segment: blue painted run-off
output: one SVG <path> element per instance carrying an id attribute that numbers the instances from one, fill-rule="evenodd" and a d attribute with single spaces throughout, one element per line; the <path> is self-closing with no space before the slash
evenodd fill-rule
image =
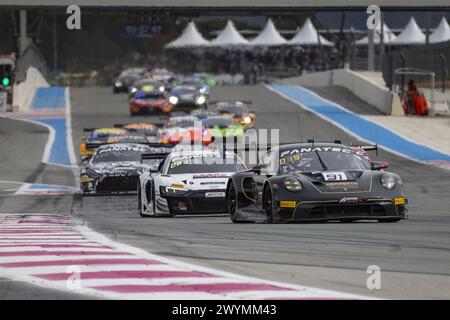
<path id="1" fill-rule="evenodd" d="M 44 88 L 38 88 L 35 93 L 34 97 L 30 106 L 30 110 L 41 109 L 56 109 L 65 107 L 65 87 L 46 87 Z"/>
<path id="2" fill-rule="evenodd" d="M 70 165 L 70 158 L 69 158 L 66 134 L 66 120 L 63 116 L 55 118 L 34 118 L 33 120 L 47 125 L 53 128 L 55 132 L 55 139 L 51 147 L 50 153 L 48 161 L 50 163 L 62 165 Z M 52 109 L 65 108 L 65 88 L 61 87 L 49 87 L 47 88 L 39 88 L 36 92 L 31 105 L 31 109 Z"/>
<path id="3" fill-rule="evenodd" d="M 276 84 L 278 85 L 271 85 L 271 88 L 312 111 L 319 114 L 328 119 L 337 123 L 351 132 L 365 140 L 372 142 L 406 156 L 410 158 L 422 161 L 437 160 L 445 160 L 450 161 L 450 156 L 446 154 L 436 151 L 426 146 L 414 143 L 375 123 L 367 120 L 360 116 L 340 107 L 336 104 L 326 100 L 307 90 L 298 86 Z"/>
<path id="4" fill-rule="evenodd" d="M 55 139 L 52 145 L 48 162 L 51 163 L 63 165 L 70 165 L 70 159 L 68 153 L 68 149 L 66 135 L 66 119 L 62 118 L 50 118 L 46 119 L 41 118 L 33 120 L 39 122 L 46 124 L 54 128 L 55 134 Z"/>
<path id="5" fill-rule="evenodd" d="M 30 186 L 29 189 L 34 190 L 66 190 L 70 188 L 65 186 L 49 185 L 38 184 L 34 184 Z"/>

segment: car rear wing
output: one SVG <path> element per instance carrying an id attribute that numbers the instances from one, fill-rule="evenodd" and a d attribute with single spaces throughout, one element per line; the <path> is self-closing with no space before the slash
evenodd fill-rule
<path id="1" fill-rule="evenodd" d="M 133 128 L 131 129 L 127 128 L 127 129 L 124 128 L 125 124 L 114 124 L 113 127 L 116 128 L 120 129 L 124 129 L 131 132 L 137 132 L 138 130 Z"/>
<path id="2" fill-rule="evenodd" d="M 378 145 L 376 144 L 372 145 L 366 144 L 351 144 L 348 146 L 355 148 L 359 148 L 365 151 L 374 151 L 378 152 Z"/>
<path id="3" fill-rule="evenodd" d="M 376 153 L 376 158 L 378 158 L 378 146 L 377 144 L 373 145 L 367 145 L 351 144 L 350 147 L 357 148 L 361 148 L 359 149 L 366 151 L 364 152 L 371 151 L 375 151 Z M 386 167 L 387 169 L 387 166 Z"/>
<path id="4" fill-rule="evenodd" d="M 120 142 L 114 142 L 110 143 L 106 142 L 100 143 L 85 143 L 87 151 L 88 150 L 95 149 L 103 145 L 123 144 L 131 143 L 134 144 L 146 145 L 150 147 L 159 148 L 166 148 L 170 149 L 174 147 L 175 146 L 174 144 L 170 144 L 159 142 L 122 142 L 118 141 Z"/>
<path id="5" fill-rule="evenodd" d="M 378 151 L 378 145 L 361 145 L 357 146 L 364 150 L 367 151 Z"/>
<path id="6" fill-rule="evenodd" d="M 107 144 L 109 143 L 87 143 L 85 144 L 86 150 L 98 149 L 97 148 L 103 145 Z"/>
<path id="7" fill-rule="evenodd" d="M 213 101 L 209 101 L 209 104 L 212 105 L 219 103 L 225 103 L 242 102 L 243 104 L 252 105 L 253 105 L 253 102 L 250 100 L 242 100 L 236 99 L 234 100 L 223 100 Z"/>
<path id="8" fill-rule="evenodd" d="M 122 128 L 127 130 L 128 131 L 138 131 L 138 129 L 131 129 L 125 128 L 123 127 L 129 124 L 114 124 L 114 128 Z M 164 127 L 164 123 L 148 123 L 151 124 L 158 128 L 162 128 Z"/>
<path id="9" fill-rule="evenodd" d="M 333 141 L 332 142 L 327 140 L 325 141 L 316 141 L 314 138 L 310 139 L 312 138 L 308 139 L 307 139 L 306 143 L 312 143 L 310 144 L 319 143 L 329 143 L 342 144 L 342 141 L 338 139 L 336 139 Z"/>

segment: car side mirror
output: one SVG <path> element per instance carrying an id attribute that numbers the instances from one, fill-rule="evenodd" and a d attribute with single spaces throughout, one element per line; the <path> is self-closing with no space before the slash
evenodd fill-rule
<path id="1" fill-rule="evenodd" d="M 372 161 L 371 166 L 371 170 L 378 170 L 376 171 L 387 169 L 389 167 L 389 163 L 388 162 L 376 161 Z"/>

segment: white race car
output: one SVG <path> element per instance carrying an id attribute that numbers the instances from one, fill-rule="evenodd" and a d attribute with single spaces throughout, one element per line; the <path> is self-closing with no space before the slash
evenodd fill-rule
<path id="1" fill-rule="evenodd" d="M 224 152 L 203 147 L 186 150 L 174 149 L 168 156 L 159 155 L 164 159 L 160 164 L 157 172 L 146 171 L 140 174 L 138 185 L 138 208 L 141 216 L 169 216 L 189 214 L 214 214 L 227 212 L 226 194 L 226 188 L 229 177 L 236 172 L 246 170 L 244 163 L 235 153 L 228 151 Z M 155 155 L 150 154 L 147 158 L 144 154 L 142 159 L 155 159 Z"/>

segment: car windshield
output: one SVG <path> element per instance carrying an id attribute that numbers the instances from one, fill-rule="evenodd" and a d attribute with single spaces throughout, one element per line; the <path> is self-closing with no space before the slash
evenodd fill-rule
<path id="1" fill-rule="evenodd" d="M 198 89 L 203 87 L 203 83 L 196 81 L 189 80 L 187 81 L 182 81 L 181 86 L 190 87 L 190 88 L 194 88 Z"/>
<path id="2" fill-rule="evenodd" d="M 95 155 L 92 160 L 93 163 L 114 162 L 122 162 L 131 161 L 136 162 L 141 160 L 141 155 L 144 150 L 140 148 L 126 147 L 119 148 L 114 148 L 102 149 L 98 151 Z"/>
<path id="3" fill-rule="evenodd" d="M 189 128 L 194 127 L 197 120 L 193 119 L 184 119 L 182 120 L 177 120 L 169 121 L 166 127 L 170 127 Z"/>
<path id="4" fill-rule="evenodd" d="M 178 157 L 171 160 L 168 171 L 169 174 L 177 174 L 200 173 L 213 173 L 236 172 L 241 171 L 246 169 L 241 162 L 235 157 L 227 157 L 227 160 L 222 159 L 220 156 L 204 156 L 203 159 L 200 157 Z"/>
<path id="5" fill-rule="evenodd" d="M 298 150 L 294 150 L 290 153 L 282 152 L 279 161 L 279 173 L 284 174 L 295 172 L 305 172 L 331 170 L 366 170 L 370 169 L 370 165 L 366 157 L 360 152 L 354 152 L 349 149 L 341 148 L 334 148 L 339 151 L 323 151 L 324 148 L 312 148 L 309 152 L 298 152 Z"/>
<path id="6" fill-rule="evenodd" d="M 151 86 L 157 88 L 158 88 L 163 85 L 157 82 L 146 80 L 142 80 L 137 82 L 136 81 L 135 85 L 137 88 L 141 88 L 147 86 Z"/>
<path id="7" fill-rule="evenodd" d="M 208 118 L 203 120 L 202 121 L 202 125 L 207 128 L 222 127 L 228 127 L 234 124 L 234 120 L 231 118 Z"/>
<path id="8" fill-rule="evenodd" d="M 128 132 L 126 131 L 113 131 L 109 132 L 95 132 L 91 134 L 88 138 L 88 141 L 96 141 L 105 142 L 109 140 L 110 138 L 115 137 L 119 137 L 128 136 Z"/>
<path id="9" fill-rule="evenodd" d="M 170 72 L 168 70 L 164 69 L 155 69 L 151 71 L 151 74 L 154 75 L 161 76 L 165 76 L 170 75 Z"/>
<path id="10" fill-rule="evenodd" d="M 141 100 L 148 99 L 163 99 L 164 97 L 164 95 L 160 93 L 153 93 L 137 92 L 134 97 L 136 98 L 134 99 L 143 99 Z"/>

